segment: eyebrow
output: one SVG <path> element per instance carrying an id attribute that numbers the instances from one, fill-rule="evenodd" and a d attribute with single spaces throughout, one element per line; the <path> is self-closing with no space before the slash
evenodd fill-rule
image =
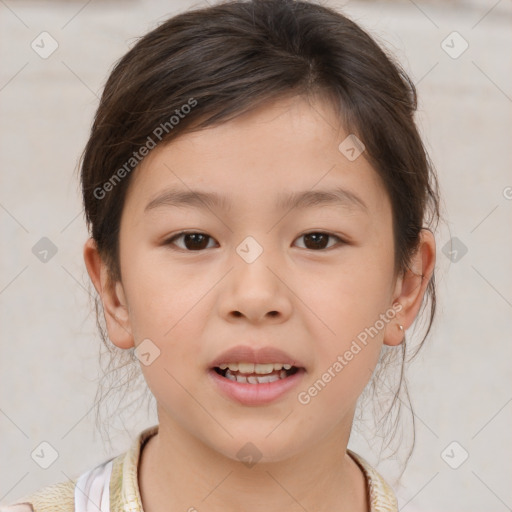
<path id="1" fill-rule="evenodd" d="M 364 201 L 356 194 L 340 187 L 327 190 L 313 190 L 294 192 L 286 194 L 279 194 L 276 208 L 286 210 L 294 208 L 306 208 L 316 206 L 324 206 L 332 205 L 353 208 L 355 207 L 368 214 L 368 207 Z M 230 209 L 231 205 L 230 201 L 224 196 L 211 192 L 203 191 L 199 190 L 167 189 L 155 197 L 145 206 L 144 213 L 162 207 L 177 207 L 190 206 L 202 209 L 219 207 L 226 210 Z"/>

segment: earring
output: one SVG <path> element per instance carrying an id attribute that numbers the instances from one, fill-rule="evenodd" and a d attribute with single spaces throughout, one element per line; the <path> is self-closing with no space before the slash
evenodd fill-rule
<path id="1" fill-rule="evenodd" d="M 399 324 L 398 325 L 398 326 L 401 332 L 403 333 L 404 331 L 403 325 Z M 405 335 L 401 342 L 402 343 L 404 341 L 405 337 Z"/>

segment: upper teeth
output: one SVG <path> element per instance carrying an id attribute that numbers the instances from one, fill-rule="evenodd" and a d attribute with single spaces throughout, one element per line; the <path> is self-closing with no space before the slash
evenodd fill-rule
<path id="1" fill-rule="evenodd" d="M 230 363 L 221 365 L 218 367 L 222 370 L 229 368 L 230 371 L 237 371 L 243 373 L 269 374 L 274 371 L 283 369 L 287 370 L 291 369 L 292 366 L 288 364 L 274 363 L 263 364 L 243 363 Z"/>

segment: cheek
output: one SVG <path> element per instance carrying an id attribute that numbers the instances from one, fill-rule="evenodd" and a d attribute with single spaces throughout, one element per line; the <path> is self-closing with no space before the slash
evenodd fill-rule
<path id="1" fill-rule="evenodd" d="M 358 398 L 370 379 L 380 356 L 382 344 L 382 337 L 381 332 L 375 333 L 366 327 L 361 328 L 362 323 L 355 318 L 350 316 L 344 321 L 337 322 L 337 336 L 325 336 L 315 342 L 315 363 L 297 397 L 300 404 L 313 406 L 307 411 L 311 414 L 318 414 L 330 416 L 335 420 L 347 412 L 346 408 L 355 404 Z"/>
<path id="2" fill-rule="evenodd" d="M 365 258 L 363 252 L 352 260 L 347 258 L 339 270 L 331 272 L 328 279 L 317 276 L 307 280 L 301 292 L 308 310 L 305 316 L 315 344 L 315 366 L 307 384 L 314 383 L 318 391 L 312 390 L 313 394 L 317 392 L 324 397 L 319 402 L 324 400 L 331 404 L 340 403 L 348 403 L 356 399 L 371 377 L 380 355 L 385 329 L 392 317 L 383 322 L 381 315 L 385 315 L 389 304 L 391 281 L 391 269 L 384 261 L 377 262 L 369 250 Z"/>
<path id="3" fill-rule="evenodd" d="M 157 401 L 174 403 L 179 408 L 190 408 L 190 393 L 197 394 L 196 380 L 191 378 L 189 369 L 198 366 L 198 357 L 204 350 L 201 345 L 204 322 L 200 320 L 202 315 L 207 315 L 207 301 L 202 300 L 215 281 L 214 276 L 192 271 L 192 266 L 188 269 L 178 269 L 161 260 L 146 261 L 148 256 L 134 250 L 127 259 L 123 280 L 129 298 L 130 322 L 136 346 L 140 346 L 138 353 L 145 353 L 148 346 L 151 363 L 146 365 L 143 357 L 141 357 L 141 368 L 147 383 Z"/>
<path id="4" fill-rule="evenodd" d="M 205 292 L 201 287 L 185 292 L 180 282 L 172 281 L 171 276 L 153 281 L 149 278 L 142 285 L 135 302 L 132 321 L 136 343 L 147 343 L 147 339 L 151 340 L 150 346 L 158 356 L 148 365 L 141 364 L 141 368 L 148 386 L 158 403 L 177 419 L 183 411 L 200 415 L 201 411 L 197 410 L 191 397 L 201 396 L 201 383 L 198 377 L 202 362 L 200 356 L 204 350 L 201 341 L 203 337 L 203 323 L 201 316 L 207 315 L 206 302 L 200 300 Z"/>
<path id="5" fill-rule="evenodd" d="M 354 252 L 354 258 L 347 258 L 337 267 L 332 265 L 327 272 L 320 273 L 308 272 L 308 277 L 296 285 L 304 305 L 303 309 L 308 313 L 304 316 L 310 319 L 310 326 L 315 325 L 315 332 L 321 333 L 324 338 L 334 343 L 345 343 L 355 337 L 364 329 L 373 325 L 380 314 L 385 312 L 389 302 L 389 291 L 391 287 L 391 271 L 384 264 L 378 264 L 369 258 L 366 260 Z"/>
<path id="6" fill-rule="evenodd" d="M 166 259 L 164 249 L 160 250 L 146 251 L 134 249 L 125 260 L 124 283 L 129 298 L 130 314 L 130 319 L 136 342 L 145 338 L 154 338 L 166 343 L 174 339 L 178 339 L 178 333 L 185 329 L 191 329 L 195 325 L 190 323 L 190 318 L 197 314 L 197 306 L 215 281 L 214 277 L 206 272 L 202 272 L 193 265 L 178 265 L 170 263 L 170 258 Z M 195 322 L 196 329 L 201 327 Z"/>

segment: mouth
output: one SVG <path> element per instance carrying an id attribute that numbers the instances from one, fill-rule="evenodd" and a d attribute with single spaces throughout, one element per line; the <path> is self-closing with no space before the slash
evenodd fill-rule
<path id="1" fill-rule="evenodd" d="M 288 364 L 270 363 L 265 364 L 235 363 L 230 365 L 225 364 L 210 368 L 209 374 L 218 390 L 229 398 L 245 405 L 262 405 L 267 404 L 281 397 L 298 384 L 306 372 L 304 368 Z"/>
<path id="2" fill-rule="evenodd" d="M 287 364 L 283 365 L 276 363 L 271 363 L 260 365 L 256 365 L 249 363 L 239 363 L 237 364 L 223 365 L 212 368 L 216 373 L 229 380 L 235 382 L 251 384 L 255 385 L 275 382 L 289 377 L 298 372 L 301 368 Z"/>

